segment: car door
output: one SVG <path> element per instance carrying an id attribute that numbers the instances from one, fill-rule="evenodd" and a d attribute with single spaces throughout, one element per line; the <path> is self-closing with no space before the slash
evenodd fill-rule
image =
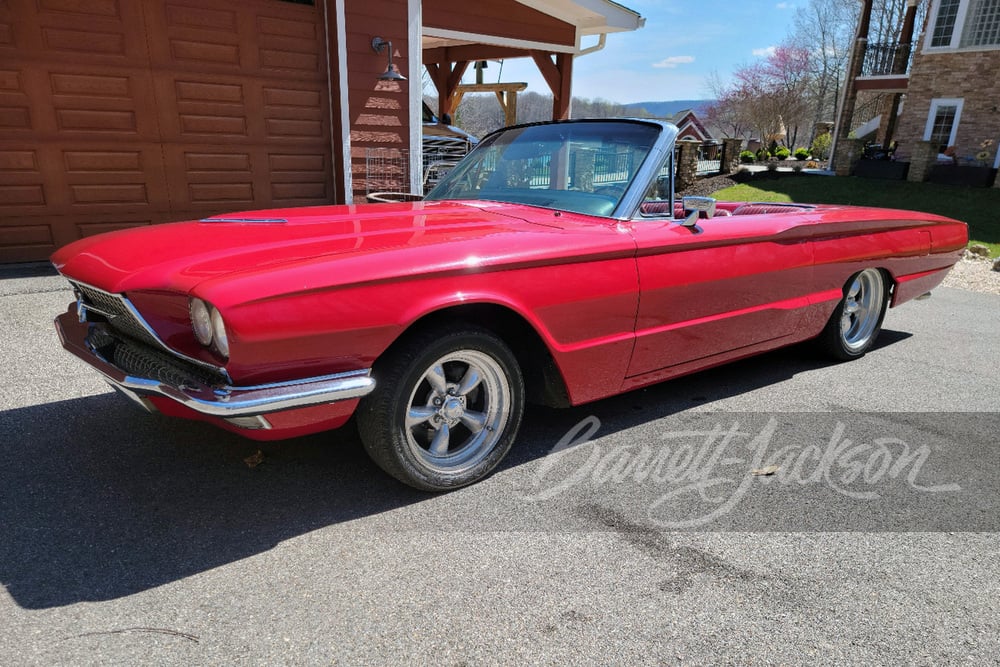
<path id="1" fill-rule="evenodd" d="M 675 220 L 640 218 L 633 221 L 633 232 L 637 245 L 637 261 L 640 289 L 635 348 L 627 374 L 629 378 L 682 365 L 707 366 L 736 351 L 754 352 L 754 347 L 766 348 L 769 341 L 779 341 L 793 334 L 813 287 L 813 257 L 810 243 L 800 231 L 801 213 L 785 212 L 771 215 L 720 216 L 701 220 L 696 227 L 685 227 Z"/>

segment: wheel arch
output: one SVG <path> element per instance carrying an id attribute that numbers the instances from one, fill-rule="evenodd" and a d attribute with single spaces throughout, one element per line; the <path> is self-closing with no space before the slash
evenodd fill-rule
<path id="1" fill-rule="evenodd" d="M 569 407 L 570 401 L 565 379 L 541 333 L 524 315 L 507 305 L 490 302 L 476 302 L 442 306 L 420 316 L 410 323 L 389 347 L 386 352 L 406 343 L 415 334 L 430 328 L 445 327 L 460 322 L 485 328 L 501 339 L 510 349 L 518 363 L 524 378 L 526 397 L 529 402 L 554 407 Z"/>
<path id="2" fill-rule="evenodd" d="M 899 282 L 896 273 L 888 267 L 884 265 L 876 265 L 872 267 L 877 269 L 882 273 L 885 283 L 885 287 L 888 293 L 887 308 L 893 308 L 902 303 L 896 301 L 899 293 Z"/>

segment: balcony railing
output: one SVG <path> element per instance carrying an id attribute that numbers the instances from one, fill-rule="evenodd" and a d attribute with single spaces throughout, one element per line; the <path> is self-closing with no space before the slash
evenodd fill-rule
<path id="1" fill-rule="evenodd" d="M 877 43 L 868 43 L 866 48 L 860 76 L 865 77 L 895 75 L 904 75 L 909 72 L 912 61 L 913 52 L 911 44 Z"/>

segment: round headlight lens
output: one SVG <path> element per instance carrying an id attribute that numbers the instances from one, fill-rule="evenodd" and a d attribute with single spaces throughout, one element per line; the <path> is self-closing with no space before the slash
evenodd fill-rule
<path id="1" fill-rule="evenodd" d="M 194 334 L 199 343 L 205 346 L 211 345 L 212 340 L 212 326 L 211 316 L 207 304 L 200 299 L 195 298 L 190 300 L 190 313 Z"/>
<path id="2" fill-rule="evenodd" d="M 217 309 L 211 308 L 211 323 L 212 327 L 214 344 L 218 352 L 224 357 L 228 358 L 229 354 L 229 347 L 228 338 L 224 322 L 221 315 Z"/>

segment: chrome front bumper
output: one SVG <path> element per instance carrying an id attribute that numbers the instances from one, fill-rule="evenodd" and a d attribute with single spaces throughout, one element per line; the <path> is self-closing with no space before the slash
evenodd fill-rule
<path id="1" fill-rule="evenodd" d="M 63 347 L 99 371 L 112 386 L 147 408 L 151 407 L 143 397 L 159 396 L 171 399 L 201 414 L 228 419 L 243 417 L 255 417 L 273 412 L 363 397 L 374 389 L 375 382 L 367 369 L 278 383 L 241 387 L 225 385 L 213 385 L 197 380 L 185 380 L 182 384 L 137 376 L 128 372 L 102 356 L 89 340 L 92 324 L 80 323 L 75 312 L 67 312 L 55 318 L 55 326 Z"/>

